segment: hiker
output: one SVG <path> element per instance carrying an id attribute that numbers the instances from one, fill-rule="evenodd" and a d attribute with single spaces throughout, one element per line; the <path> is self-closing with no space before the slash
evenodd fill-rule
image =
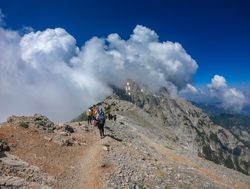
<path id="1" fill-rule="evenodd" d="M 101 139 L 104 138 L 104 132 L 105 118 L 105 114 L 102 108 L 99 106 L 96 110 L 95 118 L 96 122 L 96 124 L 98 127 L 100 134 Z"/>
<path id="2" fill-rule="evenodd" d="M 98 126 L 97 125 L 96 122 L 97 124 L 96 118 L 97 110 L 97 106 L 95 105 L 94 104 L 91 110 L 91 121 L 92 121 L 94 126 Z"/>
<path id="3" fill-rule="evenodd" d="M 115 114 L 114 116 L 113 114 L 113 119 L 116 124 L 116 119 L 117 119 Z"/>
<path id="4" fill-rule="evenodd" d="M 92 124 L 91 121 L 91 112 L 90 108 L 87 112 L 86 110 L 86 117 L 88 122 L 88 126 L 90 124 Z"/>
<path id="5" fill-rule="evenodd" d="M 105 103 L 105 108 L 104 106 L 105 110 L 105 116 L 110 120 L 112 120 L 111 109 L 111 105 L 107 103 Z"/>
<path id="6" fill-rule="evenodd" d="M 110 112 L 108 115 L 108 119 L 111 120 L 113 119 L 113 116 Z"/>

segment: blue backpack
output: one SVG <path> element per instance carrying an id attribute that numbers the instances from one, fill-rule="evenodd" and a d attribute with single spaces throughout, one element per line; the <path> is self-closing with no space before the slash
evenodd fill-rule
<path id="1" fill-rule="evenodd" d="M 100 107 L 99 109 L 98 107 L 97 114 L 96 118 L 99 123 L 104 123 L 105 121 L 105 115 L 102 109 Z"/>

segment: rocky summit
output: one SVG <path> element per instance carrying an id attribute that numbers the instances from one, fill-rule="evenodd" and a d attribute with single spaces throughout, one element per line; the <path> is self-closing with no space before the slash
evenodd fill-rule
<path id="1" fill-rule="evenodd" d="M 125 90 L 115 90 L 114 94 L 103 101 L 111 105 L 111 114 L 117 117 L 116 121 L 107 119 L 105 125 L 105 138 L 100 139 L 98 129 L 84 120 L 76 119 L 72 122 L 58 124 L 51 121 L 45 116 L 37 114 L 33 116 L 12 116 L 4 123 L 0 127 L 0 188 L 6 189 L 11 188 L 45 188 L 66 189 L 70 188 L 79 189 L 121 189 L 126 188 L 131 189 L 206 188 L 230 189 L 235 188 L 250 189 L 250 173 L 249 164 L 250 152 L 248 147 L 240 141 L 228 130 L 212 122 L 209 117 L 198 108 L 181 98 L 172 95 L 164 88 L 157 92 L 153 92 L 139 85 L 130 79 L 126 84 Z"/>

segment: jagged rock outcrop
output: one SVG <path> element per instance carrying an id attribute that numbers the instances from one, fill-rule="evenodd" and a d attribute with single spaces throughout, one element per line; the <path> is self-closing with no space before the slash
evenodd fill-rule
<path id="1" fill-rule="evenodd" d="M 0 187 L 1 189 L 18 188 L 35 188 L 48 189 L 52 187 L 49 187 L 54 178 L 50 177 L 45 173 L 41 171 L 38 167 L 30 165 L 30 164 L 9 153 L 10 149 L 10 148 L 7 142 L 2 139 L 0 139 Z"/>
<path id="2" fill-rule="evenodd" d="M 161 127 L 169 129 L 165 132 L 170 132 L 173 137 L 178 144 L 202 157 L 215 162 L 216 163 L 225 165 L 226 167 L 234 169 L 246 174 L 250 174 L 250 149 L 240 141 L 228 130 L 220 126 L 213 123 L 207 114 L 203 113 L 202 110 L 196 107 L 182 98 L 176 96 L 172 98 L 166 88 L 162 88 L 158 93 L 154 93 L 142 88 L 135 82 L 130 80 L 126 91 L 133 103 L 140 107 L 151 115 L 155 117 L 160 121 Z"/>
<path id="3" fill-rule="evenodd" d="M 73 127 L 68 124 L 64 124 L 58 125 L 54 123 L 45 116 L 44 116 L 40 114 L 35 114 L 32 116 L 12 116 L 7 119 L 7 123 L 13 125 L 17 125 L 24 128 L 36 128 L 42 131 L 44 131 L 48 133 L 53 133 L 53 135 L 49 136 L 45 136 L 46 140 L 52 141 L 62 146 L 68 146 L 79 145 L 79 142 L 71 135 L 76 131 Z"/>
<path id="4" fill-rule="evenodd" d="M 29 127 L 29 125 L 30 125 L 43 129 L 43 130 L 52 131 L 55 129 L 55 124 L 47 118 L 47 117 L 40 114 L 34 114 L 34 116 L 12 116 L 7 119 L 7 123 L 14 124 L 19 124 L 21 126 L 25 127 Z"/>
<path id="5" fill-rule="evenodd" d="M 4 189 L 15 188 L 36 188 L 47 189 L 52 188 L 48 186 L 53 180 L 53 178 L 48 176 L 47 174 L 42 172 L 38 167 L 34 166 L 31 165 L 15 156 L 8 154 L 6 154 L 6 156 L 1 158 L 0 165 L 0 188 Z"/>
<path id="6" fill-rule="evenodd" d="M 20 188 L 27 189 L 25 188 L 44 189 L 53 188 L 59 181 L 58 177 L 62 177 L 65 175 L 61 175 L 62 170 L 70 171 L 73 169 L 68 170 L 70 165 L 74 160 L 75 152 L 77 152 L 79 158 L 81 152 L 80 150 L 86 143 L 86 139 L 82 138 L 80 133 L 85 132 L 84 127 L 78 124 L 66 124 L 56 124 L 49 120 L 46 116 L 36 114 L 33 116 L 12 116 L 4 123 L 0 125 L 0 188 L 7 189 L 14 188 L 12 189 Z M 68 165 L 67 162 L 71 162 Z"/>

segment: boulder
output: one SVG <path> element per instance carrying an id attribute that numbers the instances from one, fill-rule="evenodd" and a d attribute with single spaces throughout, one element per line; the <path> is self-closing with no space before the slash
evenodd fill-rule
<path id="1" fill-rule="evenodd" d="M 7 142 L 3 141 L 5 140 L 0 139 L 0 152 L 9 151 L 10 149 L 9 144 L 8 146 Z"/>

